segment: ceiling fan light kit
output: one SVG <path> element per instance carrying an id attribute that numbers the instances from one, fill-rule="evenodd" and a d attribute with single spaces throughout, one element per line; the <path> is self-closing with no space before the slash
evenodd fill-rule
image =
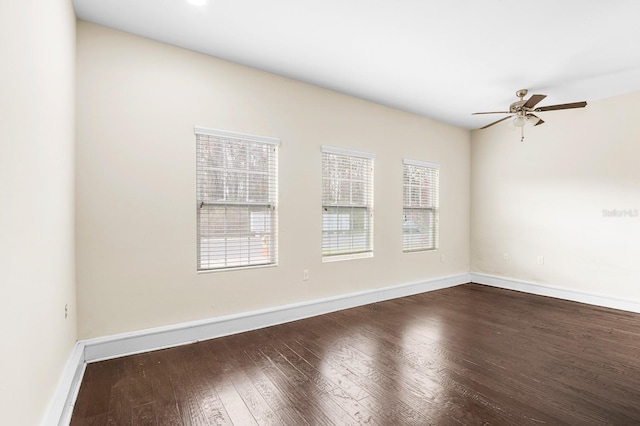
<path id="1" fill-rule="evenodd" d="M 520 113 L 519 113 L 514 117 L 513 122 L 512 120 L 514 126 L 519 127 L 524 127 L 527 122 L 527 119 L 525 115 Z"/>
<path id="2" fill-rule="evenodd" d="M 474 113 L 471 115 L 488 114 L 513 114 L 488 124 L 479 129 L 485 129 L 513 117 L 512 124 L 521 129 L 521 142 L 524 141 L 524 129 L 525 125 L 530 124 L 537 127 L 545 122 L 532 112 L 542 112 L 586 107 L 586 101 L 563 104 L 553 105 L 542 107 L 535 107 L 539 102 L 546 98 L 546 95 L 539 94 L 535 94 L 525 101 L 524 98 L 528 93 L 528 89 L 522 89 L 515 92 L 519 100 L 511 104 L 508 111 L 502 111 L 480 112 Z"/>

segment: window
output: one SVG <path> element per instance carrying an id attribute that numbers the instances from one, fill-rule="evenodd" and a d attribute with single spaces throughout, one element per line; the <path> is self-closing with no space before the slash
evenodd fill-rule
<path id="1" fill-rule="evenodd" d="M 276 139 L 196 127 L 197 153 L 197 234 L 198 271 L 261 265 L 272 265 L 277 263 L 277 148 L 280 141 Z"/>
<path id="2" fill-rule="evenodd" d="M 373 154 L 345 150 L 327 147 L 322 147 L 322 228 L 323 232 L 322 245 L 323 261 L 338 260 L 347 258 L 370 257 L 373 252 Z"/>
<path id="3" fill-rule="evenodd" d="M 404 159 L 403 166 L 403 252 L 434 250 L 438 248 L 439 220 L 439 164 L 422 162 Z"/>

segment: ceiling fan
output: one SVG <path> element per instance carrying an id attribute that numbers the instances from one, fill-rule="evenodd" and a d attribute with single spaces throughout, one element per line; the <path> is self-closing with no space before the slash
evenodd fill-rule
<path id="1" fill-rule="evenodd" d="M 533 94 L 529 99 L 525 100 L 524 99 L 528 92 L 527 88 L 516 91 L 516 96 L 521 99 L 511 104 L 508 111 L 475 112 L 471 115 L 488 114 L 512 114 L 484 126 L 479 129 L 485 129 L 510 118 L 514 117 L 512 124 L 521 128 L 521 141 L 524 141 L 524 128 L 525 124 L 530 123 L 536 126 L 545 122 L 533 113 L 576 108 L 582 108 L 588 105 L 586 101 L 563 104 L 552 105 L 540 107 L 535 106 L 547 96 L 540 94 Z"/>

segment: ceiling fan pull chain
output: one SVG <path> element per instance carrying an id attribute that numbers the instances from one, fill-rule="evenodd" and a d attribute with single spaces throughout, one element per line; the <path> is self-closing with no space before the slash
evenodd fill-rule
<path id="1" fill-rule="evenodd" d="M 521 129 L 521 142 L 525 141 L 524 140 L 524 126 L 522 126 Z"/>

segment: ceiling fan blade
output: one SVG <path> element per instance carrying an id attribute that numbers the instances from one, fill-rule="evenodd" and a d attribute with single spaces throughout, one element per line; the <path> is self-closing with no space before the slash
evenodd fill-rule
<path id="1" fill-rule="evenodd" d="M 536 121 L 534 125 L 535 126 L 536 126 L 540 125 L 544 123 L 544 120 L 540 119 L 540 118 L 533 114 L 529 113 L 528 115 L 527 113 L 527 118 L 533 117 L 532 118 Z"/>
<path id="2" fill-rule="evenodd" d="M 533 110 L 536 112 L 540 112 L 558 110 L 568 109 L 579 108 L 585 107 L 588 103 L 584 101 L 581 102 L 579 102 L 564 104 L 553 105 L 536 108 Z"/>
<path id="3" fill-rule="evenodd" d="M 533 94 L 523 105 L 524 108 L 532 108 L 545 98 L 546 98 L 546 95 L 538 94 Z"/>
<path id="4" fill-rule="evenodd" d="M 482 127 L 479 129 L 485 129 L 496 124 L 508 119 L 509 118 L 513 116 L 508 116 L 506 117 L 505 117 Z"/>
<path id="5" fill-rule="evenodd" d="M 508 114 L 511 112 L 507 111 L 495 111 L 491 112 L 477 112 L 471 114 L 473 115 L 490 114 Z"/>

